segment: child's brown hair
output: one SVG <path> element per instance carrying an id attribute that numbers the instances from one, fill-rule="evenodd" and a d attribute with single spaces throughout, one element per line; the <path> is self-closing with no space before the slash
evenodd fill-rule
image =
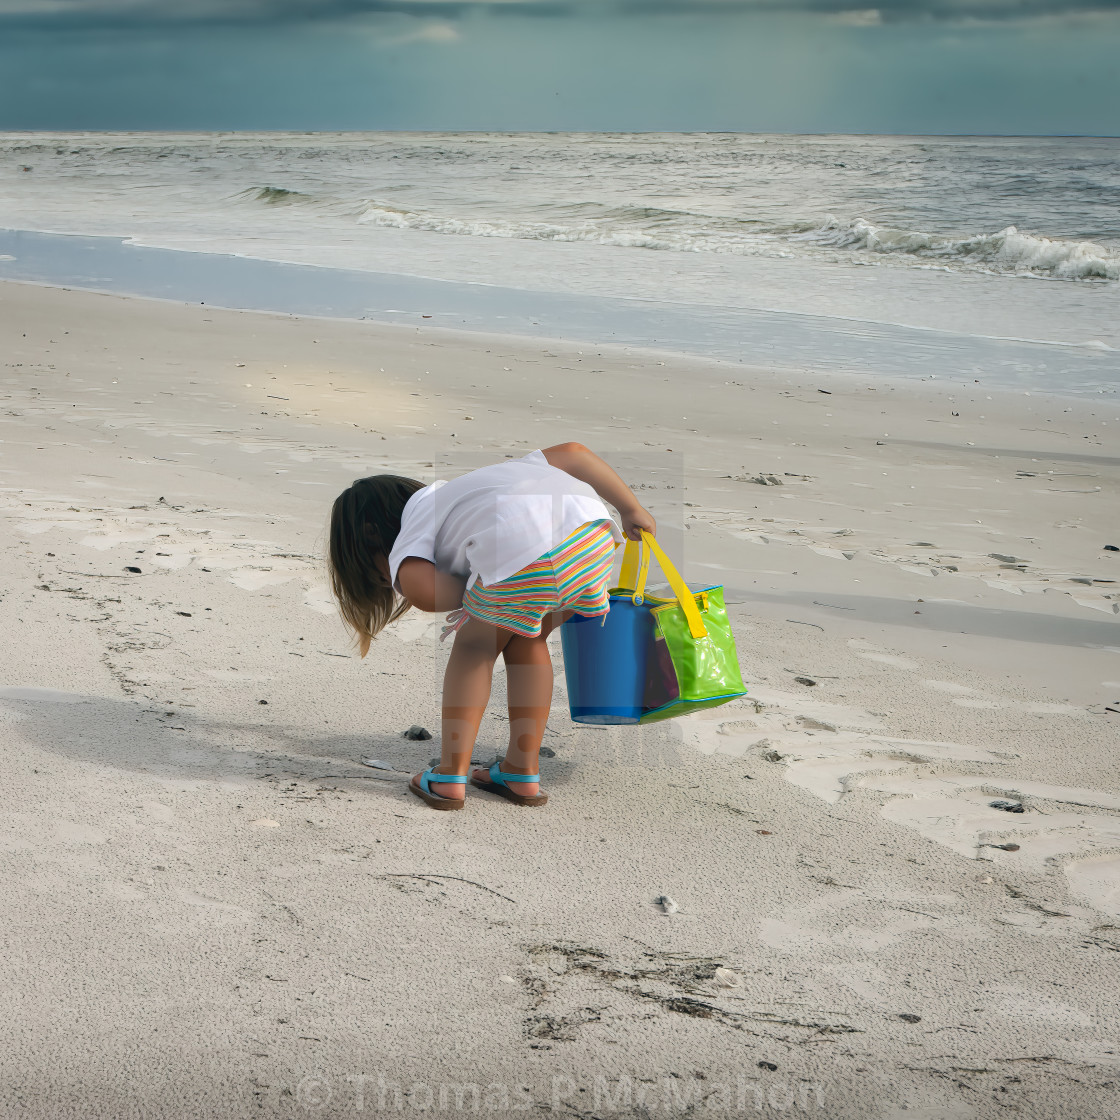
<path id="1" fill-rule="evenodd" d="M 388 558 L 401 527 L 401 519 L 405 504 L 424 484 L 413 479 L 392 475 L 377 475 L 357 480 L 334 501 L 331 515 L 328 562 L 330 584 L 344 620 L 356 633 L 362 658 L 367 654 L 371 641 L 381 630 L 408 610 L 410 603 L 398 596 L 377 562 L 378 557 Z"/>

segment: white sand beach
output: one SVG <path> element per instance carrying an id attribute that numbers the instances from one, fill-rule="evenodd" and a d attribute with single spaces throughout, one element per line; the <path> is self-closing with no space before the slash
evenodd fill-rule
<path id="1" fill-rule="evenodd" d="M 1120 415 L 1115 402 L 999 392 L 976 380 L 898 381 L 784 373 L 662 353 L 398 326 L 241 312 L 5 282 L 0 284 L 2 561 L 0 892 L 0 1116 L 23 1120 L 507 1114 L 566 1117 L 787 1114 L 880 1120 L 1103 1117 L 1116 1111 L 1120 990 L 1120 551 Z M 359 660 L 326 592 L 323 558 L 329 502 L 355 477 L 385 471 L 431 480 L 562 440 L 580 440 L 616 466 L 659 520 L 661 539 L 693 587 L 725 584 L 749 696 L 720 708 L 651 728 L 586 729 L 569 721 L 557 642 L 557 690 L 542 772 L 548 807 L 528 811 L 473 791 L 462 814 L 433 813 L 405 790 L 438 746 L 401 737 L 415 723 L 439 732 L 439 617 L 409 614 Z M 505 746 L 501 675 L 476 755 L 487 761 Z"/>

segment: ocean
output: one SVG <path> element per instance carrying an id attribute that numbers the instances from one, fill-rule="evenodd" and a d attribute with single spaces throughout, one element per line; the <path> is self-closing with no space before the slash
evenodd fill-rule
<path id="1" fill-rule="evenodd" d="M 970 380 L 1030 391 L 1115 395 L 1120 388 L 1120 147 L 1118 139 L 1042 138 L 595 134 L 0 133 L 0 276 L 283 311 L 403 321 L 430 314 L 433 324 L 679 349 L 772 368 Z"/>

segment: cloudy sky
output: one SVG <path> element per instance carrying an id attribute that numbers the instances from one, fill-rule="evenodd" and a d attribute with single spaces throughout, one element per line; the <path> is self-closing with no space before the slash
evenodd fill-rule
<path id="1" fill-rule="evenodd" d="M 411 129 L 1104 134 L 1120 134 L 1120 0 L 886 0 L 870 9 L 837 0 L 138 0 L 0 0 L 0 129 Z"/>

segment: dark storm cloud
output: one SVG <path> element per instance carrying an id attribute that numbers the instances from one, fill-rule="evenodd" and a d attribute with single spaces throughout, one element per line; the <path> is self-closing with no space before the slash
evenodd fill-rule
<path id="1" fill-rule="evenodd" d="M 342 21 L 367 16 L 390 15 L 449 20 L 471 15 L 526 16 L 561 18 L 597 14 L 639 17 L 663 14 L 710 16 L 758 13 L 789 13 L 842 17 L 864 22 L 1009 22 L 1068 15 L 1120 13 L 1120 0 L 878 0 L 682 0 L 0 0 L 0 25 L 65 29 L 183 24 L 263 24 L 280 25 L 304 22 Z"/>
<path id="2" fill-rule="evenodd" d="M 884 21 L 1008 22 L 1034 18 L 1081 14 L 1120 12 L 1120 0 L 885 0 L 860 3 L 856 0 L 615 0 L 613 6 L 617 11 L 634 13 L 679 12 L 798 12 L 828 15 L 877 15 Z"/>

